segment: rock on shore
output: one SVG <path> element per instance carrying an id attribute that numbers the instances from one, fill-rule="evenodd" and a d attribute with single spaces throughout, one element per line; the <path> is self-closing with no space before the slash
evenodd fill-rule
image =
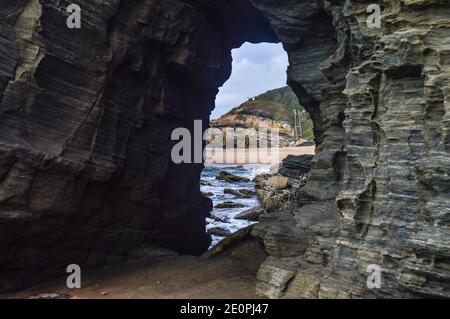
<path id="1" fill-rule="evenodd" d="M 307 155 L 295 156 L 290 155 L 288 158 L 283 161 L 279 168 L 277 173 L 273 174 L 263 174 L 259 175 L 254 178 L 256 194 L 263 208 L 268 212 L 283 211 L 291 209 L 295 203 L 296 195 L 300 188 L 304 186 L 306 182 L 306 176 L 311 166 L 312 156 Z"/>
<path id="2" fill-rule="evenodd" d="M 221 171 L 216 178 L 216 179 L 228 182 L 246 182 L 250 181 L 250 179 L 246 177 L 243 177 L 232 174 L 225 171 Z"/>

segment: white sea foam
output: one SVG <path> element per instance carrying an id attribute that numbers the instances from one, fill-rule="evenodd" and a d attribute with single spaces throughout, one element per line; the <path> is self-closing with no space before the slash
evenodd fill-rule
<path id="1" fill-rule="evenodd" d="M 200 190 L 204 193 L 213 193 L 209 196 L 212 200 L 214 206 L 221 203 L 228 201 L 245 205 L 241 208 L 232 208 L 220 209 L 214 208 L 211 214 L 211 218 L 207 218 L 207 231 L 212 228 L 219 227 L 231 233 L 235 232 L 242 228 L 254 223 L 249 221 L 233 219 L 236 215 L 244 211 L 259 205 L 256 195 L 249 198 L 240 198 L 232 194 L 224 194 L 224 189 L 227 188 L 236 190 L 243 189 L 254 190 L 254 185 L 253 181 L 247 182 L 231 183 L 215 179 L 221 170 L 232 174 L 249 178 L 251 181 L 256 175 L 270 172 L 272 168 L 268 165 L 247 165 L 245 166 L 233 166 L 229 167 L 209 166 L 204 169 L 201 176 L 202 181 L 206 182 L 209 185 L 202 185 Z M 212 247 L 225 237 L 212 236 Z"/>

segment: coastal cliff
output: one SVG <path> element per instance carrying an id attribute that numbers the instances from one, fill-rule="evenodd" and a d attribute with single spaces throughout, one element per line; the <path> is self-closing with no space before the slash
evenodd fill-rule
<path id="1" fill-rule="evenodd" d="M 268 143 L 268 139 L 277 145 L 283 147 L 296 144 L 301 138 L 306 137 L 312 138 L 312 123 L 307 114 L 301 106 L 292 90 L 287 87 L 272 90 L 250 99 L 239 106 L 234 108 L 216 120 L 210 120 L 210 126 L 211 128 L 220 130 L 224 146 L 226 146 L 227 137 L 238 141 L 242 139 L 254 137 L 254 147 L 261 147 L 260 143 Z M 278 136 L 276 141 L 272 141 L 263 133 L 271 134 L 272 131 L 276 131 Z M 294 132 L 296 121 L 299 121 L 303 126 L 301 132 Z M 235 145 L 238 147 L 250 147 L 248 141 L 242 145 Z M 298 112 L 298 120 L 294 116 L 294 111 Z M 304 114 L 302 119 L 299 114 Z M 210 144 L 215 144 L 213 139 Z M 262 134 L 258 134 L 258 129 Z"/>
<path id="2" fill-rule="evenodd" d="M 311 1 L 275 3 L 264 0 L 254 0 L 256 7 L 265 13 L 288 52 L 291 63 L 288 71 L 289 83 L 313 119 L 318 146 L 306 184 L 298 193 L 295 209 L 263 221 L 255 230 L 255 234 L 262 237 L 270 256 L 260 269 L 258 295 L 275 298 L 328 298 L 449 296 L 450 278 L 449 267 L 450 245 L 448 234 L 449 192 L 450 173 L 448 104 L 449 88 L 448 50 L 450 6 L 442 1 L 384 1 L 381 28 L 368 29 L 367 1 Z M 369 265 L 378 265 L 382 272 L 382 283 L 380 289 L 369 289 L 366 284 Z"/>

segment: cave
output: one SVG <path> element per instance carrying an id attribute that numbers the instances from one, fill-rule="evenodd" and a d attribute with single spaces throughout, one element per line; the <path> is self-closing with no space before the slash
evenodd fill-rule
<path id="1" fill-rule="evenodd" d="M 450 276 L 445 260 L 449 258 L 448 224 L 450 156 L 448 111 L 449 49 L 438 39 L 450 37 L 448 22 L 450 15 L 448 5 L 436 0 L 431 7 L 416 1 L 399 6 L 386 4 L 384 11 L 388 13 L 381 30 L 371 30 L 365 26 L 367 1 L 269 0 L 109 0 L 93 6 L 89 0 L 78 0 L 83 15 L 81 29 L 66 28 L 67 12 L 52 0 L 15 0 L 0 3 L 0 251 L 0 291 L 18 290 L 64 272 L 68 263 L 91 267 L 125 261 L 140 247 L 153 246 L 173 249 L 183 254 L 201 255 L 211 243 L 205 231 L 205 219 L 211 209 L 211 202 L 200 193 L 199 182 L 203 164 L 174 164 L 170 159 L 172 131 L 178 127 L 193 129 L 194 120 L 202 120 L 206 129 L 218 89 L 231 75 L 231 50 L 247 42 L 282 43 L 289 56 L 288 83 L 313 120 L 317 151 L 306 185 L 298 193 L 295 210 L 268 216 L 251 233 L 262 241 L 269 257 L 260 267 L 256 294 L 265 298 L 321 298 L 449 296 Z M 382 265 L 385 285 L 375 290 L 366 287 L 366 268 L 373 264 Z M 410 33 L 401 32 L 404 24 L 415 27 Z"/>

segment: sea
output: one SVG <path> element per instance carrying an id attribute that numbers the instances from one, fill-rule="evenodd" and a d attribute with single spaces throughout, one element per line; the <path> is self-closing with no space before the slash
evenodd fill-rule
<path id="1" fill-rule="evenodd" d="M 246 165 L 244 166 L 208 166 L 202 171 L 201 178 L 204 185 L 201 185 L 201 191 L 206 194 L 210 193 L 208 197 L 212 200 L 214 206 L 221 203 L 228 202 L 238 203 L 244 206 L 240 208 L 214 208 L 211 214 L 211 218 L 207 218 L 207 230 L 218 227 L 230 233 L 235 232 L 249 225 L 255 223 L 250 221 L 234 219 L 235 215 L 259 205 L 257 197 L 253 196 L 249 198 L 241 198 L 232 194 L 224 194 L 224 188 L 237 190 L 242 189 L 246 189 L 254 191 L 254 185 L 253 178 L 259 174 L 268 173 L 272 170 L 270 165 Z M 228 182 L 215 179 L 221 171 L 224 171 L 238 176 L 250 178 L 250 182 Z M 226 237 L 212 235 L 212 241 L 211 248 L 219 242 Z"/>

